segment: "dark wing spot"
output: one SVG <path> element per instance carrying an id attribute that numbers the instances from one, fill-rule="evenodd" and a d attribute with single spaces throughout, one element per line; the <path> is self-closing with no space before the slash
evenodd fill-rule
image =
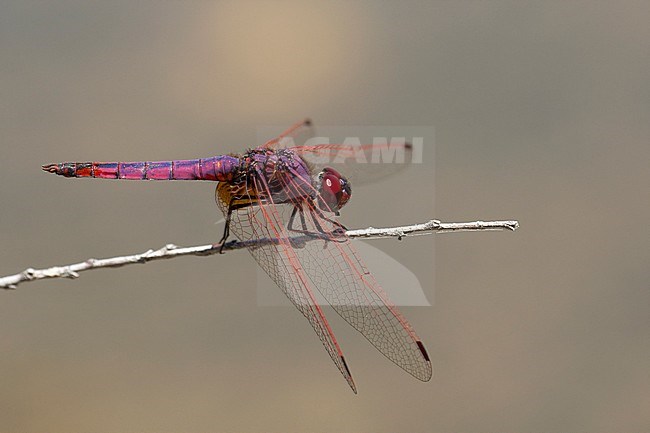
<path id="1" fill-rule="evenodd" d="M 426 361 L 428 361 L 430 362 L 429 356 L 422 342 L 418 340 L 417 343 L 418 347 Z"/>

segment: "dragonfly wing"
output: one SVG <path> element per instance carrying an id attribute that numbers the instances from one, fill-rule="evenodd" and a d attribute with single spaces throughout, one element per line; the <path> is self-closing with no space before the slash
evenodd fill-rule
<path id="1" fill-rule="evenodd" d="M 316 174 L 326 167 L 332 167 L 341 173 L 354 185 L 361 185 L 375 182 L 405 170 L 413 163 L 414 152 L 413 146 L 405 141 L 395 140 L 384 143 L 351 145 L 347 144 L 304 144 L 316 134 L 311 119 L 305 119 L 292 125 L 278 136 L 266 142 L 263 147 L 274 149 L 286 148 L 290 147 L 297 151 L 313 168 Z"/>
<path id="2" fill-rule="evenodd" d="M 286 228 L 286 215 L 293 207 L 289 205 L 276 205 L 270 199 L 268 203 L 263 203 L 234 210 L 231 218 L 230 229 L 240 241 L 276 240 L 276 243 L 263 243 L 247 248 L 259 265 L 269 276 L 310 323 L 333 361 L 352 389 L 356 393 L 356 387 L 340 347 L 322 310 L 315 298 L 311 283 L 290 241 Z M 271 195 L 262 178 L 254 179 L 256 191 L 265 191 Z M 218 195 L 218 203 L 226 215 L 228 206 Z"/>
<path id="3" fill-rule="evenodd" d="M 387 295 L 366 267 L 351 244 L 350 240 L 340 234 L 340 227 L 330 219 L 331 213 L 324 213 L 314 206 L 313 201 L 304 201 L 302 215 L 293 228 L 308 232 L 329 234 L 330 238 L 318 238 L 306 243 L 304 247 L 295 251 L 306 273 L 320 293 L 339 315 L 358 331 L 386 357 L 410 374 L 422 381 L 428 381 L 432 376 L 433 371 L 429 357 L 423 344 L 409 323 L 389 299 Z"/>
<path id="4" fill-rule="evenodd" d="M 394 142 L 386 143 L 351 145 L 343 144 L 327 144 L 308 146 L 297 146 L 295 149 L 305 161 L 311 164 L 315 171 L 319 171 L 326 167 L 332 167 L 341 173 L 350 181 L 353 186 L 366 184 L 375 182 L 398 173 L 408 168 L 414 161 L 414 150 L 412 145 L 404 141 L 396 141 Z"/>
<path id="5" fill-rule="evenodd" d="M 293 147 L 304 145 L 306 141 L 314 136 L 314 130 L 312 122 L 310 119 L 306 118 L 292 125 L 278 136 L 266 142 L 263 146 L 267 148 L 275 149 Z"/>

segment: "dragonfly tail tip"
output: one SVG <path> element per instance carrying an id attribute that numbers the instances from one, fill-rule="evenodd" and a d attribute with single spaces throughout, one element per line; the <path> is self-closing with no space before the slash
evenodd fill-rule
<path id="1" fill-rule="evenodd" d="M 57 173 L 59 172 L 59 168 L 58 164 L 51 163 L 53 164 L 48 164 L 42 165 L 42 170 L 48 172 L 53 173 Z"/>

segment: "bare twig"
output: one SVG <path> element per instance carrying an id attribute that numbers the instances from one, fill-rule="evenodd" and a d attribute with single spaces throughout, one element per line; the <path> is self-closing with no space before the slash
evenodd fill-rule
<path id="1" fill-rule="evenodd" d="M 221 251 L 221 244 L 215 244 L 187 247 L 179 247 L 171 243 L 157 250 L 149 250 L 139 254 L 100 259 L 90 259 L 79 263 L 42 269 L 29 268 L 20 273 L 0 278 L 0 289 L 16 289 L 19 283 L 49 278 L 79 278 L 79 272 L 101 268 L 119 267 L 132 264 L 143 264 L 151 261 L 191 255 L 198 256 L 207 256 L 217 254 Z M 371 228 L 345 231 L 345 236 L 352 238 L 375 239 L 393 237 L 400 239 L 411 236 L 460 231 L 485 231 L 516 230 L 518 226 L 518 221 L 479 221 L 463 223 L 444 223 L 437 220 L 431 220 L 425 223 L 407 226 L 384 228 Z M 223 247 L 224 251 L 246 248 L 253 248 L 272 243 L 278 243 L 279 239 L 259 239 L 252 241 L 243 242 L 235 241 L 227 242 Z M 290 238 L 292 243 L 299 244 L 315 240 L 318 236 L 308 235 Z"/>

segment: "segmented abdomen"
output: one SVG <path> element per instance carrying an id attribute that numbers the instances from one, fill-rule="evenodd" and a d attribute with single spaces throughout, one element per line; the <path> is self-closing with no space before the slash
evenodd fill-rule
<path id="1" fill-rule="evenodd" d="M 43 170 L 66 177 L 88 177 L 114 179 L 141 180 L 194 180 L 231 181 L 241 162 L 237 157 L 226 155 L 200 159 L 167 161 L 117 162 L 68 162 L 44 165 Z"/>

